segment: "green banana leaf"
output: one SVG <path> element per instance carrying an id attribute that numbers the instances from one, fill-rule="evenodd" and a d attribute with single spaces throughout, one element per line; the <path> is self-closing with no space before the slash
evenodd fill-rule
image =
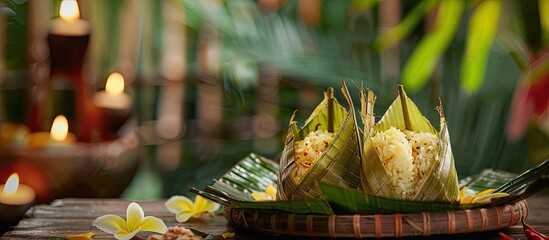
<path id="1" fill-rule="evenodd" d="M 297 130 L 296 122 L 293 121 L 293 116 L 290 125 L 290 130 L 287 135 L 284 149 L 281 157 L 278 184 L 277 199 L 282 200 L 313 199 L 320 199 L 321 193 L 315 182 L 323 182 L 347 188 L 360 189 L 361 158 L 360 139 L 353 105 L 343 81 L 343 91 L 350 107 L 349 113 L 333 96 L 333 89 L 329 88 L 325 94 L 325 98 L 315 109 L 305 123 L 301 130 Z M 314 131 L 318 128 L 334 133 L 335 137 L 331 143 L 313 166 L 297 182 L 291 175 L 292 171 L 296 166 L 294 146 L 295 141 L 299 140 L 308 135 L 310 131 Z"/>
<path id="2" fill-rule="evenodd" d="M 338 214 L 380 214 L 403 213 L 425 212 L 448 211 L 453 210 L 468 209 L 476 207 L 478 205 L 441 202 L 432 202 L 410 201 L 400 200 L 381 197 L 373 195 L 369 195 L 352 189 L 347 189 L 320 183 L 319 187 L 330 204 L 333 210 Z"/>
<path id="3" fill-rule="evenodd" d="M 549 184 L 547 176 L 549 172 L 549 161 L 546 161 L 538 166 L 529 170 L 518 176 L 514 174 L 498 170 L 487 169 L 476 175 L 459 180 L 460 187 L 466 187 L 479 192 L 486 189 L 497 188 L 496 192 L 509 192 L 511 196 L 500 198 L 490 204 L 471 204 L 461 205 L 456 203 L 407 201 L 391 199 L 366 194 L 354 189 L 347 189 L 332 185 L 320 183 L 318 185 L 323 195 L 323 200 L 276 201 L 262 202 L 245 199 L 251 199 L 249 193 L 256 190 L 245 189 L 241 186 L 247 186 L 253 189 L 258 189 L 258 178 L 264 178 L 259 174 L 250 174 L 244 175 L 243 179 L 233 180 L 233 182 L 243 181 L 231 186 L 221 180 L 227 176 L 242 171 L 242 166 L 246 167 L 248 171 L 255 173 L 274 173 L 278 167 L 276 163 L 252 153 L 237 164 L 217 181 L 202 191 L 194 188 L 190 191 L 216 202 L 234 208 L 240 208 L 270 211 L 281 211 L 299 214 L 317 214 L 321 215 L 338 214 L 370 214 L 445 211 L 478 208 L 506 204 L 523 199 L 546 188 Z M 272 177 L 266 177 L 267 181 L 273 181 Z"/>
<path id="4" fill-rule="evenodd" d="M 362 167 L 364 171 L 361 177 L 362 185 L 365 192 L 369 194 L 388 198 L 397 199 L 402 197 L 386 185 L 391 181 L 391 172 L 385 169 L 379 156 L 372 144 L 372 136 L 377 132 L 387 130 L 392 126 L 402 130 L 407 130 L 417 132 L 427 132 L 438 136 L 439 144 L 438 160 L 434 160 L 430 168 L 427 172 L 411 199 L 407 200 L 418 201 L 453 202 L 459 202 L 459 188 L 456 169 L 450 143 L 450 139 L 441 104 L 438 108 L 440 116 L 441 129 L 439 133 L 422 114 L 413 101 L 407 97 L 403 87 L 399 85 L 399 95 L 391 105 L 380 121 L 372 127 L 371 124 L 373 115 L 364 115 L 365 129 Z M 362 98 L 362 106 L 367 105 L 368 109 L 373 109 L 373 101 L 366 103 L 366 99 Z"/>
<path id="5" fill-rule="evenodd" d="M 319 214 L 323 215 L 334 214 L 327 202 L 322 200 L 279 201 L 255 201 L 251 196 L 251 192 L 263 192 L 269 184 L 276 185 L 278 169 L 278 164 L 264 157 L 252 153 L 240 161 L 231 169 L 212 184 L 208 186 L 203 190 L 192 188 L 190 191 L 223 205 L 229 205 L 234 208 L 239 208 L 269 210 L 278 210 L 288 212 L 303 214 Z"/>
<path id="6" fill-rule="evenodd" d="M 463 187 L 479 192 L 488 189 L 496 189 L 495 192 L 505 192 L 510 194 L 509 196 L 496 199 L 494 202 L 486 204 L 465 204 L 442 202 L 428 202 L 396 200 L 367 194 L 351 189 L 346 189 L 339 187 L 320 183 L 319 187 L 332 208 L 337 214 L 366 214 L 420 212 L 447 211 L 469 209 L 482 207 L 497 206 L 514 202 L 524 199 L 548 187 L 549 185 L 549 159 L 541 164 L 519 175 L 499 170 L 487 169 L 476 175 L 467 177 L 459 181 L 460 188 Z"/>

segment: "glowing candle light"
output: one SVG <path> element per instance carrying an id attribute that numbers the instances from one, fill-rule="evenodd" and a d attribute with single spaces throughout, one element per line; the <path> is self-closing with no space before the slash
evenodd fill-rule
<path id="1" fill-rule="evenodd" d="M 54 119 L 50 133 L 50 138 L 55 141 L 65 141 L 67 137 L 68 133 L 68 122 L 67 120 L 64 116 L 60 115 Z"/>
<path id="2" fill-rule="evenodd" d="M 62 0 L 59 11 L 60 18 L 52 20 L 51 29 L 52 34 L 70 36 L 74 36 L 85 35 L 89 33 L 90 29 L 89 23 L 87 21 L 80 19 L 80 13 L 78 5 L 76 0 Z"/>
<path id="3" fill-rule="evenodd" d="M 69 132 L 68 121 L 63 115 L 58 115 L 54 120 L 50 132 L 37 132 L 29 134 L 25 137 L 25 141 L 29 147 L 34 147 L 60 146 L 71 144 L 76 141 L 76 136 L 72 133 Z"/>
<path id="4" fill-rule="evenodd" d="M 95 106 L 102 108 L 111 109 L 116 109 L 121 110 L 130 108 L 132 104 L 132 100 L 130 96 L 124 92 L 125 86 L 124 78 L 120 73 L 114 72 L 107 79 L 105 87 L 105 91 L 101 91 L 95 94 L 94 98 L 94 102 Z"/>
<path id="5" fill-rule="evenodd" d="M 132 98 L 128 94 L 124 92 L 125 88 L 125 82 L 123 77 L 120 73 L 114 72 L 107 79 L 104 91 L 99 91 L 94 95 L 93 102 L 99 111 L 102 128 L 102 133 L 104 140 L 108 140 L 114 137 L 120 128 L 125 124 L 132 112 L 133 103 Z"/>
<path id="6" fill-rule="evenodd" d="M 10 196 L 14 195 L 17 191 L 19 186 L 19 177 L 17 173 L 13 173 L 8 179 L 3 189 L 3 191 L 6 195 Z"/>
<path id="7" fill-rule="evenodd" d="M 78 19 L 80 16 L 79 8 L 77 2 L 74 0 L 64 0 L 61 2 L 59 14 L 61 18 L 65 20 L 72 21 Z"/>
<path id="8" fill-rule="evenodd" d="M 19 176 L 17 173 L 13 173 L 8 179 L 4 185 L 0 185 L 2 191 L 0 194 L 0 203 L 8 205 L 24 205 L 29 204 L 33 202 L 35 198 L 35 192 L 30 186 L 24 185 L 19 183 Z"/>

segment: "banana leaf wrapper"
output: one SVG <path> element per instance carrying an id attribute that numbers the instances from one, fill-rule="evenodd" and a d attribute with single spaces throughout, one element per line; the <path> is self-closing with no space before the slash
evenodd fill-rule
<path id="1" fill-rule="evenodd" d="M 367 98 L 362 95 L 362 101 L 363 120 L 365 124 L 363 152 L 363 173 L 361 177 L 362 185 L 366 194 L 370 194 L 393 199 L 400 199 L 401 197 L 389 187 L 391 176 L 382 164 L 380 157 L 372 145 L 372 138 L 377 132 L 386 130 L 393 126 L 403 131 L 406 130 L 417 132 L 425 132 L 433 134 L 437 136 L 439 145 L 438 160 L 435 160 L 424 176 L 412 198 L 406 200 L 417 201 L 448 202 L 459 202 L 459 185 L 450 142 L 450 138 L 446 121 L 443 112 L 442 103 L 437 108 L 440 118 L 440 131 L 438 132 L 422 114 L 413 101 L 407 97 L 401 85 L 399 87 L 399 95 L 391 105 L 380 121 L 374 125 L 373 107 L 375 100 L 374 93 L 370 91 Z"/>
<path id="2" fill-rule="evenodd" d="M 281 156 L 277 188 L 277 200 L 294 200 L 317 199 L 322 198 L 321 192 L 317 185 L 317 182 L 323 182 L 337 186 L 354 189 L 360 189 L 361 157 L 360 139 L 353 105 L 344 82 L 342 90 L 350 107 L 349 113 L 334 97 L 332 87 L 324 95 L 324 99 L 316 108 L 300 130 L 297 130 L 296 122 L 293 121 L 293 116 L 290 125 L 290 129 L 287 135 L 284 149 Z M 296 166 L 295 153 L 294 148 L 296 139 L 301 139 L 318 128 L 334 133 L 334 139 L 314 165 L 297 182 L 291 175 L 292 171 Z"/>

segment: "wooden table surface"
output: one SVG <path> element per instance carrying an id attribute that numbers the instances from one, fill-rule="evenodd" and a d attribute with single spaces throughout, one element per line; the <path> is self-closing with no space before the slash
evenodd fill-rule
<path id="1" fill-rule="evenodd" d="M 83 233 L 91 231 L 95 233 L 94 239 L 114 239 L 112 235 L 107 234 L 92 226 L 92 222 L 96 217 L 108 214 L 115 214 L 125 217 L 126 208 L 130 201 L 121 199 L 59 199 L 48 205 L 36 205 L 27 212 L 27 216 L 1 236 L 0 239 L 63 239 L 67 235 Z M 155 216 L 163 219 L 167 226 L 182 226 L 195 229 L 209 234 L 205 239 L 222 239 L 221 234 L 227 232 L 236 232 L 234 240 L 243 239 L 281 239 L 281 237 L 266 235 L 246 230 L 233 228 L 222 215 L 206 216 L 200 220 L 192 220 L 186 223 L 177 223 L 173 214 L 169 213 L 164 206 L 164 201 L 154 201 L 150 202 L 138 202 L 144 210 L 146 216 Z M 538 195 L 532 197 L 527 200 L 530 212 L 526 222 L 543 234 L 549 235 L 549 196 Z M 499 239 L 497 231 L 470 234 L 434 236 L 428 239 Z M 522 224 L 500 230 L 516 239 L 527 239 L 522 230 Z M 140 233 L 136 239 L 145 239 L 151 233 Z M 285 236 L 283 239 L 292 239 Z"/>

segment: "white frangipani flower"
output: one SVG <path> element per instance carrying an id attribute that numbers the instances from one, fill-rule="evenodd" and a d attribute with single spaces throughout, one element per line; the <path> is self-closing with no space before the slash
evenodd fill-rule
<path id="1" fill-rule="evenodd" d="M 119 240 L 128 240 L 134 237 L 139 231 L 148 231 L 162 234 L 166 232 L 167 228 L 163 220 L 152 216 L 145 217 L 143 210 L 139 204 L 133 202 L 128 205 L 126 217 L 126 220 L 119 216 L 110 214 L 98 217 L 91 224 L 101 230 L 110 234 L 114 234 L 114 237 Z"/>
<path id="2" fill-rule="evenodd" d="M 220 208 L 220 205 L 197 195 L 193 203 L 189 198 L 182 196 L 173 196 L 166 201 L 165 205 L 168 210 L 172 213 L 176 214 L 176 220 L 179 222 L 185 222 L 192 217 L 197 218 L 201 218 L 203 214 L 207 212 L 212 213 L 216 211 Z"/>

